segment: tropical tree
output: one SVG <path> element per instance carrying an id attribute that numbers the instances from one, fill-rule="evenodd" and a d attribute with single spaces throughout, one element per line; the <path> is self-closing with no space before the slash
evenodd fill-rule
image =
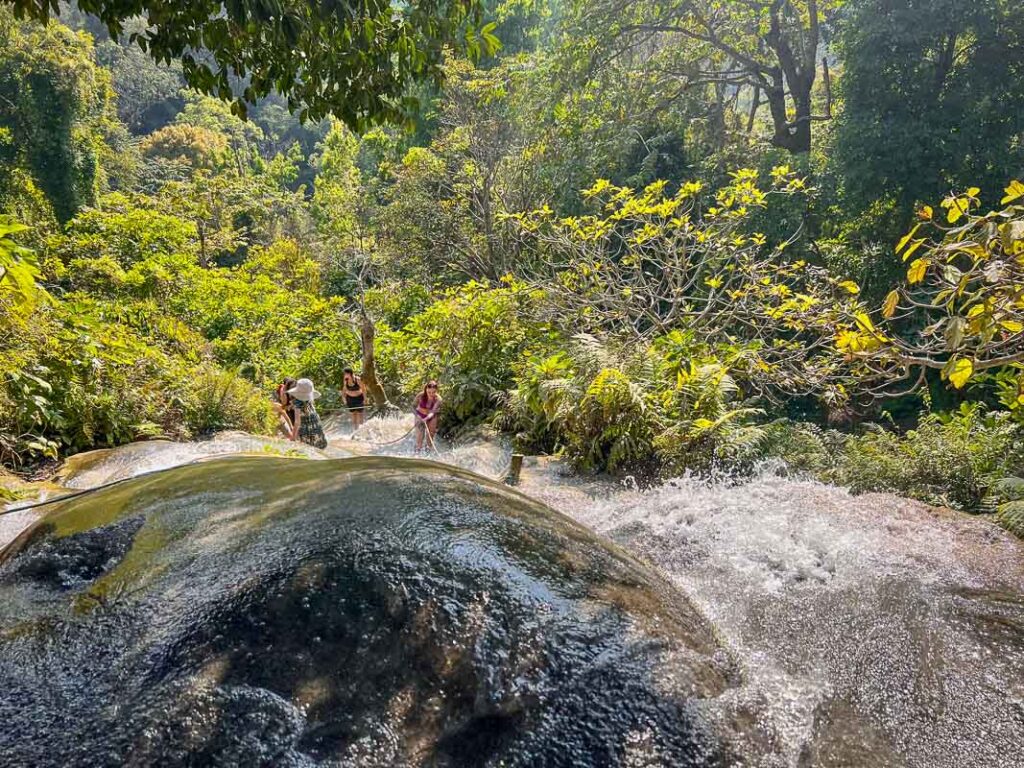
<path id="1" fill-rule="evenodd" d="M 916 207 L 972 185 L 996 193 L 1010 176 L 1024 172 L 1024 111 L 1018 105 L 1024 101 L 1024 4 L 1002 0 L 978 0 L 968 3 L 951 0 L 859 0 L 850 4 L 848 17 L 840 28 L 837 48 L 842 58 L 842 74 L 838 87 L 843 103 L 831 156 L 848 213 L 870 212 L 870 231 L 893 240 L 906 228 Z M 985 203 L 995 205 L 999 195 Z"/>
<path id="2" fill-rule="evenodd" d="M 287 97 L 290 110 L 316 121 L 332 113 L 353 127 L 382 119 L 403 120 L 415 106 L 405 95 L 413 82 L 438 78 L 443 46 L 459 42 L 474 57 L 497 48 L 492 25 L 481 27 L 481 6 L 478 0 L 429 1 L 397 5 L 366 0 L 350 3 L 303 0 L 241 0 L 225 3 L 215 0 L 79 0 L 78 8 L 99 18 L 115 41 L 127 37 L 158 61 L 181 60 L 186 83 L 199 92 L 232 101 L 235 112 L 244 116 L 247 105 L 275 91 Z M 45 21 L 62 10 L 59 0 L 2 0 L 20 16 Z M 148 21 L 144 31 L 128 31 L 127 23 L 141 15 Z"/>
<path id="3" fill-rule="evenodd" d="M 683 183 L 675 194 L 667 194 L 664 180 L 638 191 L 599 181 L 583 194 L 595 201 L 596 214 L 564 218 L 547 209 L 511 217 L 529 246 L 540 250 L 548 269 L 533 281 L 548 302 L 551 321 L 571 332 L 611 333 L 644 344 L 683 328 L 699 342 L 716 346 L 730 345 L 743 358 L 761 395 L 815 393 L 836 400 L 847 398 L 851 381 L 832 345 L 834 323 L 855 308 L 858 288 L 787 254 L 796 237 L 773 243 L 753 226 L 755 212 L 767 207 L 771 199 L 803 194 L 807 184 L 787 167 L 776 167 L 765 185 L 754 169 L 734 171 L 730 183 L 713 193 L 705 206 L 706 191 L 700 182 Z"/>
<path id="4" fill-rule="evenodd" d="M 814 88 L 821 66 L 827 91 L 830 86 L 827 61 L 818 58 L 823 48 L 824 30 L 844 4 L 844 0 L 767 0 L 694 2 L 690 0 L 659 0 L 637 3 L 626 0 L 599 0 L 595 3 L 577 2 L 578 25 L 589 34 L 583 43 L 596 67 L 628 53 L 640 55 L 667 80 L 674 82 L 678 94 L 710 84 L 717 87 L 716 95 L 723 99 L 728 91 L 745 90 L 750 126 L 760 108 L 767 104 L 772 124 L 771 144 L 794 153 L 808 153 L 812 147 L 812 122 L 831 118 L 829 102 L 820 116 L 814 112 Z"/>
<path id="5" fill-rule="evenodd" d="M 945 197 L 938 213 L 930 205 L 920 209 L 920 220 L 895 247 L 907 266 L 906 280 L 888 294 L 881 309 L 881 321 L 876 325 L 860 311 L 855 321 L 840 328 L 836 337 L 839 350 L 887 381 L 906 380 L 914 387 L 923 384 L 927 370 L 936 370 L 958 390 L 985 372 L 1012 371 L 1012 396 L 1006 399 L 1013 408 L 1024 406 L 1024 200 L 1024 183 L 1015 180 L 1005 190 L 1001 210 L 979 213 L 981 189 L 971 188 L 964 194 Z"/>
<path id="6" fill-rule="evenodd" d="M 333 290 L 353 300 L 357 311 L 355 319 L 341 314 L 339 319 L 358 328 L 361 344 L 361 377 L 368 394 L 378 409 L 390 407 L 386 392 L 378 379 L 375 351 L 376 345 L 376 327 L 366 300 L 366 291 L 374 282 L 375 240 L 371 225 L 373 213 L 373 197 L 364 185 L 362 174 L 357 164 L 359 141 L 342 123 L 335 123 L 321 145 L 315 164 L 318 171 L 314 186 L 312 210 L 326 264 L 327 281 Z"/>
<path id="7" fill-rule="evenodd" d="M 94 64 L 91 39 L 60 25 L 43 26 L 16 22 L 7 9 L 0 11 L 0 196 L 9 201 L 19 195 L 21 185 L 17 171 L 22 170 L 30 176 L 47 197 L 59 219 L 66 222 L 81 206 L 91 203 L 104 184 L 101 160 L 105 150 L 104 121 L 113 116 L 113 106 L 109 75 Z"/>

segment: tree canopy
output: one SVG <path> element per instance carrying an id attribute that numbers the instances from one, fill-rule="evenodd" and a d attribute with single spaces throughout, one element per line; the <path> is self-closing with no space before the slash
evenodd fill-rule
<path id="1" fill-rule="evenodd" d="M 496 49 L 498 42 L 491 26 L 481 26 L 480 0 L 429 0 L 405 4 L 360 0 L 354 3 L 331 0 L 189 0 L 79 0 L 78 9 L 99 18 L 115 40 L 126 37 L 160 62 L 181 61 L 186 82 L 194 89 L 232 102 L 236 112 L 245 115 L 246 105 L 275 91 L 287 97 L 289 108 L 314 121 L 331 113 L 355 128 L 379 120 L 406 120 L 417 105 L 407 91 L 412 83 L 437 78 L 444 46 L 459 43 L 473 56 Z M 60 0 L 4 0 L 19 16 L 45 20 L 60 11 Z"/>

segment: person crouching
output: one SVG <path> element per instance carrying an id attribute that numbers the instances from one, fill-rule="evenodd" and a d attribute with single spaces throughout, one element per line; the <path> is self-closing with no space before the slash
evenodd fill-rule
<path id="1" fill-rule="evenodd" d="M 327 441 L 318 415 L 314 406 L 314 401 L 320 397 L 320 393 L 315 390 L 313 383 L 309 378 L 302 378 L 286 393 L 292 398 L 294 407 L 294 423 L 291 436 L 291 441 L 300 441 L 319 449 L 327 447 Z"/>

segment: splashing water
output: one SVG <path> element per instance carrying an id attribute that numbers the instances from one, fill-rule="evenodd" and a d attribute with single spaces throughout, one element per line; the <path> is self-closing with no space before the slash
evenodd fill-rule
<path id="1" fill-rule="evenodd" d="M 1019 766 L 1024 763 L 1024 546 L 989 522 L 881 494 L 853 496 L 841 488 L 765 474 L 738 485 L 681 479 L 647 493 L 608 488 L 600 495 L 561 483 L 549 467 L 530 473 L 525 490 L 661 567 L 710 620 L 744 664 L 748 683 L 742 695 L 765 713 L 764 725 L 777 741 L 783 765 Z"/>
<path id="2" fill-rule="evenodd" d="M 984 519 L 939 510 L 885 494 L 853 496 L 841 488 L 764 473 L 744 482 L 707 483 L 687 477 L 646 492 L 613 481 L 573 477 L 552 460 L 527 460 L 521 489 L 611 539 L 662 569 L 711 622 L 744 670 L 744 685 L 732 691 L 735 712 L 755 712 L 756 726 L 765 743 L 756 749 L 759 766 L 1018 766 L 1024 764 L 1024 545 Z M 347 418 L 326 420 L 331 451 L 401 457 L 413 454 L 412 416 L 371 420 L 353 434 Z M 454 446 L 439 439 L 431 458 L 498 479 L 507 470 L 508 445 L 480 436 Z M 210 453 L 202 442 L 149 454 L 140 463 L 114 451 L 75 481 L 79 488 L 116 474 L 194 460 Z M 105 475 L 107 463 L 119 469 Z"/>
<path id="3" fill-rule="evenodd" d="M 357 454 L 368 455 L 406 457 L 415 455 L 414 418 L 410 413 L 398 416 L 370 419 L 354 432 L 347 416 L 332 417 L 325 422 L 325 431 L 331 444 Z M 466 469 L 494 479 L 502 478 L 508 471 L 511 448 L 508 438 L 485 432 L 479 432 L 452 443 L 437 435 L 430 441 L 426 441 L 420 455 L 426 458 Z"/>

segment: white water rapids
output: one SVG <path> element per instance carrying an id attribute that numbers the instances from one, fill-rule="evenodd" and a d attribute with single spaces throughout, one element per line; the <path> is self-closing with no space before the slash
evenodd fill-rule
<path id="1" fill-rule="evenodd" d="M 764 741 L 754 753 L 775 755 L 769 766 L 919 766 L 923 767 L 1024 766 L 1024 544 L 986 520 L 935 510 L 922 504 L 882 494 L 852 496 L 843 489 L 809 481 L 783 478 L 769 470 L 747 481 L 710 484 L 686 477 L 645 493 L 607 480 L 573 478 L 557 461 L 527 460 L 520 489 L 619 543 L 660 568 L 709 619 L 742 668 L 745 683 L 737 689 L 734 716 L 753 718 Z M 142 443 L 73 460 L 61 482 L 69 488 L 85 488 L 223 453 L 295 452 L 314 458 L 325 454 L 279 441 L 229 434 L 197 444 Z M 331 455 L 362 454 L 411 455 L 410 418 L 371 421 L 353 436 L 344 424 L 327 422 Z M 432 457 L 494 478 L 505 474 L 509 450 L 499 439 L 479 439 L 453 448 L 440 443 Z M 35 518 L 35 510 L 0 516 L 0 546 Z"/>

